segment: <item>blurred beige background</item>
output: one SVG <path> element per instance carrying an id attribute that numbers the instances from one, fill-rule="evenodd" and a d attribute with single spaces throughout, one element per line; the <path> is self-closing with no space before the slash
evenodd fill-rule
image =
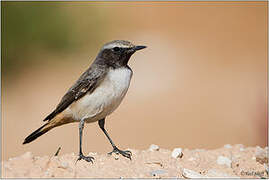
<path id="1" fill-rule="evenodd" d="M 43 124 L 42 120 L 52 111 L 66 91 L 90 64 L 103 44 L 114 39 L 125 39 L 140 45 L 147 45 L 148 48 L 135 54 L 129 62 L 134 74 L 128 93 L 122 104 L 106 121 L 106 127 L 111 137 L 120 148 L 147 149 L 151 143 L 157 144 L 161 147 L 171 149 L 175 147 L 190 148 L 217 148 L 227 144 L 243 144 L 247 146 L 267 146 L 267 58 L 267 2 L 242 2 L 190 3 L 174 2 L 170 3 L 138 2 L 122 2 L 118 3 L 102 2 L 68 2 L 56 3 L 42 2 L 36 3 L 2 2 L 3 23 L 2 62 L 2 155 L 4 160 L 31 150 L 35 155 L 53 155 L 59 146 L 63 147 L 60 153 L 78 152 L 78 124 L 71 124 L 56 128 L 29 144 L 22 145 L 24 138 Z M 105 153 L 111 151 L 111 146 L 96 123 L 86 125 L 83 142 L 84 153 L 92 152 Z"/>

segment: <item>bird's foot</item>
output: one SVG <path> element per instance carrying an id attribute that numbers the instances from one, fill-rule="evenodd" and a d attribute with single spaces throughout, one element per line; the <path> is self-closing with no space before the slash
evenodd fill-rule
<path id="1" fill-rule="evenodd" d="M 88 162 L 89 162 L 93 163 L 94 157 L 88 156 L 84 156 L 83 154 L 79 154 L 79 157 L 76 162 L 82 159 Z"/>
<path id="2" fill-rule="evenodd" d="M 132 153 L 130 152 L 132 151 L 125 150 L 127 151 L 123 151 L 119 149 L 116 147 L 114 147 L 112 152 L 111 152 L 107 154 L 112 155 L 112 153 L 120 154 L 125 157 L 131 160 Z"/>

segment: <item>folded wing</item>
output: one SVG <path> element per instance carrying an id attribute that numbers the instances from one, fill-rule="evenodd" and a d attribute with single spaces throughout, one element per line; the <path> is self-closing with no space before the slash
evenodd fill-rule
<path id="1" fill-rule="evenodd" d="M 100 65 L 93 64 L 88 70 L 84 72 L 76 82 L 67 92 L 62 98 L 60 102 L 57 106 L 55 110 L 46 117 L 43 121 L 49 121 L 55 117 L 58 114 L 65 110 L 68 106 L 82 97 L 86 94 L 88 93 L 92 93 L 96 88 L 102 81 L 103 80 L 106 73 L 106 67 L 95 67 L 98 66 L 102 66 Z"/>

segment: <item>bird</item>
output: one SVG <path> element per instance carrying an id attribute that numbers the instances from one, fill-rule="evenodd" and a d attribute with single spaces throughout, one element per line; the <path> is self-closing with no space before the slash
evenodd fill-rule
<path id="1" fill-rule="evenodd" d="M 120 150 L 113 142 L 105 128 L 105 123 L 106 117 L 110 115 L 120 104 L 125 96 L 129 87 L 133 72 L 128 63 L 132 55 L 137 51 L 147 47 L 143 45 L 135 45 L 129 41 L 123 40 L 114 40 L 103 45 L 92 64 L 88 68 L 68 90 L 62 98 L 56 107 L 44 120 L 46 123 L 24 139 L 23 145 L 29 143 L 54 128 L 66 124 L 75 122 L 79 122 L 79 152 L 77 161 L 82 159 L 88 162 L 93 162 L 94 158 L 90 156 L 84 156 L 82 149 L 82 141 L 84 125 L 86 123 L 98 122 L 99 126 L 111 144 L 113 149 L 109 154 L 116 153 L 131 160 L 131 151 Z"/>

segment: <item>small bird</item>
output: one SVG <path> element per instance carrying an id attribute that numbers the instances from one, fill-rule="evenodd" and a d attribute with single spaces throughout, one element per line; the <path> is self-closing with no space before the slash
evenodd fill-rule
<path id="1" fill-rule="evenodd" d="M 82 151 L 82 137 L 84 125 L 86 123 L 92 123 L 98 121 L 99 126 L 107 137 L 113 148 L 112 152 L 108 153 L 109 154 L 116 153 L 130 159 L 132 154 L 130 151 L 125 151 L 118 149 L 108 134 L 104 126 L 106 117 L 112 113 L 120 104 L 127 92 L 133 74 L 132 69 L 128 66 L 128 62 L 131 56 L 137 51 L 146 48 L 146 46 L 137 46 L 128 41 L 122 40 L 115 40 L 104 45 L 101 49 L 96 58 L 89 68 L 84 72 L 62 98 L 60 102 L 57 106 L 54 111 L 49 114 L 43 121 L 47 121 L 44 125 L 25 138 L 23 144 L 29 143 L 53 128 L 69 123 L 75 122 L 79 122 L 79 156 L 77 160 L 81 160 L 82 159 L 88 162 L 93 162 L 93 157 L 84 155 Z"/>

